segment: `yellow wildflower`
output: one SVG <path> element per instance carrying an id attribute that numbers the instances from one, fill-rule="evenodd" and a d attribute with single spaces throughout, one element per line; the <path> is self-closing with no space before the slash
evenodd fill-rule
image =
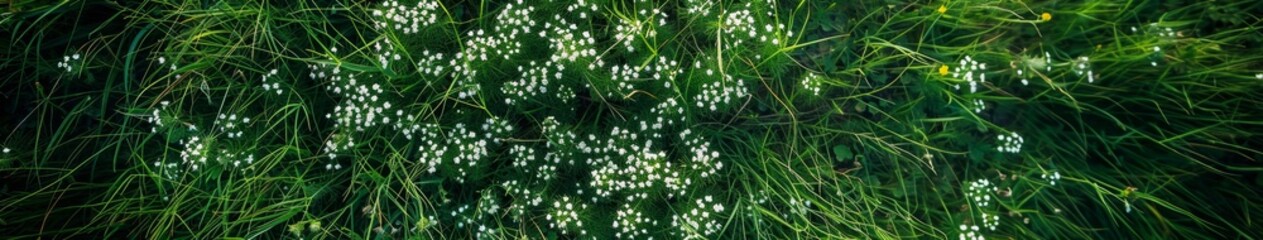
<path id="1" fill-rule="evenodd" d="M 947 75 L 949 71 L 949 67 L 947 65 L 943 65 L 938 69 L 938 73 L 942 76 L 946 76 Z"/>
<path id="2" fill-rule="evenodd" d="M 937 10 L 937 12 L 941 13 L 945 13 L 947 10 L 946 6 L 944 5 L 940 5 L 940 6 Z"/>
<path id="3" fill-rule="evenodd" d="M 1052 15 L 1050 13 L 1046 12 L 1045 12 L 1041 14 L 1041 20 L 1044 21 L 1049 21 L 1052 19 Z"/>

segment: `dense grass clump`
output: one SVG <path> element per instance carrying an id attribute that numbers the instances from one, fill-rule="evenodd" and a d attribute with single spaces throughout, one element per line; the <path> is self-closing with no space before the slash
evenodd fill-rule
<path id="1" fill-rule="evenodd" d="M 10 238 L 489 239 L 817 239 L 854 238 L 1051 239 L 1209 239 L 1262 237 L 1263 185 L 1263 1 L 896 1 L 557 0 L 459 1 L 411 0 L 188 1 L 184 0 L 118 1 L 0 1 L 0 112 L 0 232 Z"/>

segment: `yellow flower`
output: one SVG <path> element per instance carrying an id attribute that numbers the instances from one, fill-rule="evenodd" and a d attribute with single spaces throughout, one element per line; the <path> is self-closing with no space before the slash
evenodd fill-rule
<path id="1" fill-rule="evenodd" d="M 1041 14 L 1041 17 L 1042 21 L 1050 21 L 1052 19 L 1052 15 L 1050 13 L 1046 12 L 1045 12 Z"/>
<path id="2" fill-rule="evenodd" d="M 947 65 L 943 65 L 938 69 L 938 73 L 942 76 L 946 76 L 947 75 L 949 71 L 949 67 Z"/>
<path id="3" fill-rule="evenodd" d="M 940 7 L 936 10 L 940 13 L 944 13 L 948 10 L 947 9 L 945 5 L 940 5 Z"/>

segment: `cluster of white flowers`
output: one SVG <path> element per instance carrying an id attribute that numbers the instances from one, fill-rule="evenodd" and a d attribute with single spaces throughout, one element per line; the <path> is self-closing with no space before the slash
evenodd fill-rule
<path id="1" fill-rule="evenodd" d="M 711 9 L 715 9 L 715 0 L 686 0 L 685 3 L 686 7 L 685 12 L 692 15 L 704 17 L 705 16 L 709 16 Z"/>
<path id="2" fill-rule="evenodd" d="M 824 82 L 824 77 L 819 75 L 812 72 L 808 72 L 808 73 L 804 75 L 802 81 L 801 79 L 801 84 L 804 89 L 811 92 L 814 96 L 819 96 L 823 86 Z"/>
<path id="3" fill-rule="evenodd" d="M 688 168 L 699 173 L 701 178 L 706 178 L 716 174 L 720 170 L 724 167 L 723 161 L 719 161 L 719 152 L 715 151 L 710 148 L 710 142 L 699 135 L 694 135 L 690 129 L 686 129 L 679 133 L 679 141 L 683 143 L 689 150 L 687 154 L 689 164 Z"/>
<path id="4" fill-rule="evenodd" d="M 714 202 L 712 196 L 708 195 L 702 198 L 696 199 L 688 211 L 682 211 L 672 217 L 672 227 L 677 228 L 681 237 L 686 238 L 702 238 L 715 235 L 723 228 L 722 224 L 725 207 L 720 203 Z"/>
<path id="5" fill-rule="evenodd" d="M 961 233 L 959 235 L 959 239 L 964 240 L 985 240 L 986 238 L 981 234 L 979 226 L 975 225 L 967 225 L 961 224 L 960 229 Z"/>
<path id="6" fill-rule="evenodd" d="M 744 80 L 736 79 L 726 75 L 721 80 L 703 84 L 702 86 L 701 93 L 696 96 L 696 107 L 704 109 L 708 109 L 713 112 L 718 111 L 734 103 L 734 99 L 746 98 L 749 94 Z M 712 70 L 706 70 L 708 74 Z"/>
<path id="7" fill-rule="evenodd" d="M 1051 186 L 1055 186 L 1056 184 L 1062 177 L 1059 171 L 1054 171 L 1050 174 L 1046 173 L 1041 174 L 1041 178 L 1048 181 Z"/>
<path id="8" fill-rule="evenodd" d="M 672 83 L 677 75 L 681 72 L 678 61 L 672 60 L 664 56 L 660 56 L 657 60 L 645 66 L 635 66 L 628 64 L 616 65 L 611 68 L 612 77 L 611 81 L 615 84 L 615 90 L 606 92 L 607 97 L 626 97 L 637 90 L 636 83 L 651 82 L 661 82 L 664 88 L 670 88 Z"/>
<path id="9" fill-rule="evenodd" d="M 511 56 L 521 52 L 522 45 L 518 38 L 524 34 L 529 34 L 538 23 L 530 17 L 535 8 L 524 6 L 523 0 L 517 0 L 516 3 L 506 4 L 504 9 L 497 16 L 495 25 L 491 31 L 480 29 L 467 31 L 463 50 L 454 57 L 462 62 L 453 66 L 455 71 L 453 76 L 457 79 L 458 91 L 458 98 L 463 99 L 473 98 L 481 89 L 481 85 L 476 81 L 479 72 L 473 67 L 477 63 L 490 61 L 494 56 L 498 59 L 509 60 Z"/>
<path id="10" fill-rule="evenodd" d="M 755 17 L 748 8 L 750 3 L 746 3 L 747 8 L 726 13 L 720 24 L 720 30 L 723 34 L 723 39 L 720 40 L 721 48 L 726 49 L 741 46 L 746 39 L 752 39 L 759 36 L 755 24 Z"/>
<path id="11" fill-rule="evenodd" d="M 965 192 L 966 197 L 974 208 L 973 212 L 980 213 L 977 219 L 982 223 L 982 227 L 976 224 L 970 225 L 963 224 L 959 226 L 961 232 L 959 235 L 961 239 L 986 239 L 979 230 L 986 229 L 994 231 L 999 224 L 999 216 L 994 214 L 987 213 L 984 209 L 992 205 L 993 198 L 992 197 L 993 193 L 1000 192 L 999 188 L 995 186 L 987 179 L 980 179 L 970 182 Z"/>
<path id="12" fill-rule="evenodd" d="M 679 141 L 683 143 L 683 146 L 688 148 L 689 152 L 683 154 L 687 159 L 682 167 L 688 171 L 669 171 L 663 174 L 663 181 L 668 190 L 668 197 L 684 196 L 695 182 L 691 176 L 695 174 L 703 179 L 716 175 L 724 166 L 723 162 L 719 160 L 719 153 L 710 149 L 710 143 L 700 136 L 694 136 L 692 129 L 685 129 L 679 133 Z M 674 169 L 669 163 L 667 169 Z"/>
<path id="13" fill-rule="evenodd" d="M 400 31 L 405 34 L 414 34 L 419 32 L 421 27 L 435 24 L 439 20 L 438 11 L 439 4 L 435 1 L 422 0 L 417 2 L 416 6 L 410 6 L 401 4 L 396 0 L 390 0 L 382 2 L 381 9 L 376 9 L 371 12 L 374 17 L 374 26 L 378 29 L 392 29 Z"/>
<path id="14" fill-rule="evenodd" d="M 560 124 L 555 117 L 549 116 L 541 124 L 541 129 L 546 139 L 546 146 L 550 151 L 546 154 L 544 163 L 546 166 L 539 167 L 540 169 L 555 170 L 557 165 L 562 163 L 565 158 L 567 164 L 574 165 L 574 150 L 579 148 L 578 144 L 584 144 L 583 148 L 590 152 L 585 143 L 580 142 L 576 134 L 571 129 L 561 129 Z M 547 176 L 553 175 L 555 171 L 541 172 Z M 552 177 L 547 177 L 546 180 Z"/>
<path id="15" fill-rule="evenodd" d="M 200 136 L 194 136 L 189 139 L 181 139 L 178 143 L 185 148 L 180 152 L 181 159 L 183 164 L 190 166 L 193 171 L 199 170 L 202 165 L 206 163 L 209 158 L 210 152 L 208 149 L 207 145 Z"/>
<path id="16" fill-rule="evenodd" d="M 555 96 L 564 103 L 570 102 L 575 96 L 574 91 L 567 86 L 562 84 L 563 73 L 565 66 L 554 62 L 550 60 L 538 65 L 536 61 L 531 61 L 527 67 L 519 66 L 518 71 L 523 73 L 522 77 L 506 83 L 502 86 L 502 90 L 507 97 L 504 100 L 507 105 L 517 105 L 522 104 L 541 95 L 549 94 L 552 90 L 552 96 Z"/>
<path id="17" fill-rule="evenodd" d="M 619 42 L 622 43 L 627 52 L 635 52 L 635 46 L 638 40 L 638 36 L 644 39 L 654 39 L 657 35 L 657 28 L 666 25 L 667 14 L 657 7 L 651 10 L 641 9 L 633 15 L 620 18 L 618 23 L 615 27 L 615 34 L 614 39 Z"/>
<path id="18" fill-rule="evenodd" d="M 226 133 L 228 138 L 239 138 L 244 133 L 241 129 L 243 125 L 249 124 L 252 120 L 248 117 L 241 117 L 239 118 L 237 114 L 226 114 L 220 113 L 214 122 L 217 130 L 221 132 Z"/>
<path id="19" fill-rule="evenodd" d="M 999 191 L 998 187 L 994 186 L 988 179 L 979 179 L 974 181 L 970 182 L 965 193 L 966 197 L 972 202 L 974 206 L 981 207 L 989 207 L 993 199 L 991 198 L 992 193 Z"/>
<path id="20" fill-rule="evenodd" d="M 589 14 L 593 14 L 598 11 L 598 7 L 595 3 L 589 2 L 586 0 L 578 0 L 567 6 L 565 10 L 568 13 L 576 15 L 581 19 L 588 19 Z"/>
<path id="21" fill-rule="evenodd" d="M 1072 69 L 1075 74 L 1079 76 L 1086 76 L 1089 83 L 1093 83 L 1095 79 L 1095 75 L 1092 70 L 1090 64 L 1090 59 L 1086 56 L 1082 56 L 1072 61 L 1073 66 Z"/>
<path id="22" fill-rule="evenodd" d="M 978 89 L 978 85 L 982 83 L 986 83 L 986 74 L 985 72 L 987 68 L 985 63 L 980 63 L 976 61 L 970 56 L 966 56 L 964 59 L 960 60 L 960 64 L 953 72 L 953 78 L 963 79 L 969 86 L 970 93 L 976 93 Z M 961 89 L 960 84 L 957 84 L 953 87 L 957 90 Z"/>
<path id="23" fill-rule="evenodd" d="M 63 60 L 57 63 L 57 67 L 64 69 L 68 73 L 73 71 L 77 65 L 81 65 L 81 60 L 80 62 L 81 56 L 78 52 L 71 55 L 63 56 Z"/>
<path id="24" fill-rule="evenodd" d="M 544 130 L 549 139 L 549 148 L 561 149 L 562 144 L 573 143 L 577 152 L 587 156 L 583 163 L 592 167 L 590 185 L 595 191 L 591 201 L 597 202 L 607 198 L 614 198 L 630 201 L 648 199 L 664 192 L 671 198 L 688 194 L 691 186 L 700 180 L 716 175 L 725 165 L 718 159 L 719 153 L 710 149 L 710 143 L 688 130 L 680 136 L 680 144 L 673 149 L 689 151 L 678 155 L 683 158 L 680 162 L 670 161 L 667 151 L 659 150 L 654 141 L 660 141 L 662 136 L 657 130 L 644 131 L 651 128 L 647 122 L 641 121 L 641 130 L 616 126 L 601 138 L 594 134 L 588 134 L 586 138 L 576 142 L 568 132 L 558 131 L 554 120 L 546 119 Z M 563 160 L 550 153 L 545 159 L 544 164 L 563 164 Z M 660 116 L 652 129 L 661 129 L 664 121 Z M 551 166 L 538 172 L 552 172 L 555 168 Z M 565 164 L 574 164 L 573 160 L 566 160 Z M 569 154 L 563 150 L 560 154 Z M 674 102 L 666 106 L 674 106 Z"/>
<path id="25" fill-rule="evenodd" d="M 675 98 L 668 98 L 661 102 L 650 110 L 651 114 L 659 119 L 654 123 L 658 124 L 652 127 L 656 130 L 663 128 L 662 124 L 671 125 L 675 125 L 677 119 L 683 122 L 684 112 L 684 106 L 679 103 Z M 642 126 L 642 130 L 646 130 L 646 128 Z"/>
<path id="26" fill-rule="evenodd" d="M 639 126 L 639 132 L 655 139 L 662 139 L 664 136 L 663 131 L 668 127 L 684 122 L 684 107 L 674 98 L 668 98 L 650 109 L 650 115 L 636 116 Z"/>
<path id="27" fill-rule="evenodd" d="M 179 121 L 164 119 L 163 113 L 167 111 L 170 106 L 170 101 L 165 100 L 160 102 L 158 108 L 153 109 L 150 115 L 142 116 L 143 120 L 148 123 L 153 125 L 151 129 L 152 133 L 158 133 L 158 128 L 167 126 L 168 122 L 177 122 Z M 189 124 L 189 130 L 192 131 L 196 130 L 196 126 Z"/>
<path id="28" fill-rule="evenodd" d="M 173 114 L 168 113 L 172 102 L 163 100 L 159 102 L 159 106 L 150 113 L 141 117 L 144 121 L 153 125 L 151 129 L 152 133 L 158 133 L 159 129 L 171 125 L 183 124 L 193 136 L 177 141 L 182 148 L 179 154 L 182 160 L 178 163 L 174 162 L 156 161 L 152 163 L 159 173 L 168 178 L 175 179 L 183 170 L 182 166 L 186 166 L 194 172 L 205 167 L 207 163 L 220 163 L 234 167 L 248 166 L 254 162 L 255 158 L 253 154 L 234 151 L 224 148 L 211 148 L 216 138 L 208 137 L 202 133 L 198 133 L 199 128 L 194 124 L 181 121 Z M 240 117 L 236 114 L 221 114 L 214 119 L 214 131 L 224 135 L 229 139 L 240 138 L 245 132 L 241 129 L 252 122 L 249 117 Z"/>
<path id="29" fill-rule="evenodd" d="M 215 163 L 231 164 L 232 167 L 240 167 L 244 164 L 248 166 L 254 162 L 255 158 L 253 154 L 237 152 L 222 148 L 212 148 L 215 138 L 205 138 L 200 134 L 194 133 L 195 135 L 186 139 L 181 139 L 177 142 L 184 148 L 180 151 L 181 163 L 177 164 L 173 162 L 165 163 L 157 161 L 152 164 L 166 177 L 174 179 L 181 172 L 180 165 L 187 166 L 193 171 L 197 171 L 205 167 L 208 162 Z M 248 118 L 237 118 L 236 114 L 229 116 L 221 114 L 215 122 L 216 130 L 227 134 L 228 138 L 237 138 L 241 136 L 241 125 L 250 123 Z M 159 110 L 155 110 L 154 114 L 146 120 L 160 127 L 163 125 Z M 194 132 L 199 131 L 194 125 L 188 123 L 189 131 Z M 164 100 L 161 104 L 164 110 L 170 104 Z"/>
<path id="30" fill-rule="evenodd" d="M 1023 142 L 1024 144 L 1024 139 L 1019 135 L 1015 132 L 1012 132 L 1008 134 L 1001 134 L 997 136 L 997 138 L 1000 144 L 996 148 L 998 152 L 1013 153 L 1020 153 Z"/>
<path id="31" fill-rule="evenodd" d="M 561 14 L 556 14 L 552 22 L 545 22 L 543 29 L 537 33 L 542 38 L 547 38 L 553 51 L 551 61 L 564 62 L 562 61 L 575 62 L 581 58 L 591 58 L 595 57 L 597 53 L 595 45 L 596 38 L 588 28 L 580 28 L 580 26 L 567 20 L 567 18 Z M 582 19 L 586 18 L 588 11 L 596 11 L 596 5 L 588 3 L 585 1 L 579 1 L 567 8 L 567 15 L 578 15 Z"/>
<path id="32" fill-rule="evenodd" d="M 616 212 L 616 218 L 613 223 L 613 227 L 616 231 L 614 236 L 619 239 L 625 238 L 630 239 L 635 239 L 642 236 L 648 235 L 648 230 L 647 226 L 653 226 L 657 225 L 657 220 L 651 220 L 650 218 L 646 217 L 631 204 L 629 203 L 624 203 Z"/>
<path id="33" fill-rule="evenodd" d="M 440 52 L 432 52 L 428 49 L 421 52 L 420 60 L 417 64 L 417 70 L 421 75 L 431 77 L 439 77 L 444 75 L 449 66 L 454 66 L 458 65 L 455 59 L 451 59 L 445 58 L 444 54 Z M 425 83 L 430 84 L 430 80 Z M 446 59 L 447 63 L 443 63 Z"/>
<path id="34" fill-rule="evenodd" d="M 613 193 L 626 193 L 626 201 L 633 201 L 640 199 L 649 199 L 649 194 L 646 190 L 652 188 L 663 178 L 663 174 L 670 165 L 666 161 L 666 153 L 658 151 L 649 151 L 652 141 L 646 141 L 645 148 L 635 149 L 640 147 L 632 145 L 633 151 L 627 154 L 625 161 L 602 161 L 591 172 L 592 177 L 591 184 L 596 190 L 597 195 L 603 197 L 611 197 Z"/>
<path id="35" fill-rule="evenodd" d="M 513 157 L 513 168 L 525 168 L 529 163 L 536 162 L 537 158 L 536 149 L 528 147 L 525 145 L 519 145 L 513 145 L 513 147 L 509 147 L 509 153 L 510 157 Z"/>
<path id="36" fill-rule="evenodd" d="M 501 183 L 500 186 L 511 196 L 517 201 L 512 202 L 507 210 L 507 211 L 513 214 L 515 218 L 521 220 L 528 217 L 526 214 L 529 208 L 540 206 L 544 199 L 542 193 L 535 191 L 523 186 L 523 183 L 516 180 L 510 180 Z"/>
<path id="37" fill-rule="evenodd" d="M 335 107 L 333 113 L 326 114 L 326 118 L 334 120 L 338 126 L 347 129 L 353 129 L 361 132 L 368 128 L 389 124 L 393 121 L 402 119 L 390 117 L 389 110 L 393 110 L 394 105 L 388 100 L 384 99 L 386 95 L 386 90 L 381 84 L 375 83 L 360 82 L 354 74 L 346 76 L 338 75 L 341 67 L 336 67 L 332 69 L 333 74 L 327 79 L 333 82 L 327 86 L 328 90 L 342 97 L 342 102 Z M 327 76 L 317 65 L 311 65 L 312 70 L 319 72 L 318 76 Z"/>
<path id="38" fill-rule="evenodd" d="M 631 93 L 631 92 L 635 91 L 634 82 L 642 81 L 639 70 L 629 64 L 624 64 L 622 65 L 614 65 L 611 70 L 612 76 L 611 80 L 615 85 L 615 90 L 611 91 L 607 91 L 607 97 L 613 97 Z"/>
<path id="39" fill-rule="evenodd" d="M 415 137 L 418 143 L 418 162 L 424 166 L 427 172 L 432 174 L 436 172 L 438 166 L 446 156 L 448 149 L 447 145 L 442 143 L 445 139 L 441 137 L 437 125 L 431 124 L 414 124 L 412 128 L 407 128 L 402 131 L 405 135 L 407 139 L 411 140 Z M 410 115 L 409 118 L 411 119 L 414 117 Z"/>
<path id="40" fill-rule="evenodd" d="M 456 155 L 449 157 L 453 162 L 459 176 L 455 178 L 458 183 L 463 183 L 469 172 L 490 156 L 490 152 L 491 144 L 497 144 L 514 129 L 508 122 L 495 117 L 490 117 L 486 122 L 481 125 L 481 132 L 476 131 L 467 126 L 463 123 L 457 123 L 452 131 L 449 131 L 447 136 L 448 144 L 452 145 Z"/>
<path id="41" fill-rule="evenodd" d="M 583 227 L 583 222 L 580 218 L 580 211 L 586 210 L 588 205 L 581 202 L 575 201 L 568 196 L 564 196 L 552 203 L 552 210 L 546 215 L 546 220 L 550 221 L 549 227 L 556 229 L 561 230 L 563 235 L 573 232 L 586 236 L 587 232 Z"/>
<path id="42" fill-rule="evenodd" d="M 385 69 L 389 69 L 390 64 L 392 61 L 398 61 L 402 60 L 402 56 L 396 51 L 395 46 L 389 38 L 384 38 L 380 41 L 374 42 L 374 49 L 377 54 L 377 58 L 381 68 Z"/>
<path id="43" fill-rule="evenodd" d="M 279 95 L 283 94 L 284 91 L 274 77 L 278 74 L 278 69 L 272 69 L 266 74 L 262 76 L 262 86 L 265 92 L 275 92 L 275 94 Z"/>
<path id="44" fill-rule="evenodd" d="M 557 170 L 557 165 L 546 162 L 540 162 L 542 160 L 537 153 L 536 149 L 523 145 L 513 145 L 509 151 L 509 155 L 513 158 L 512 165 L 514 168 L 522 170 L 529 173 L 534 173 L 535 178 L 540 180 L 547 181 L 556 177 L 558 169 Z"/>
<path id="45" fill-rule="evenodd" d="M 332 160 L 337 158 L 337 153 L 350 150 L 356 143 L 355 133 L 382 126 L 389 126 L 411 139 L 413 135 L 422 129 L 423 125 L 415 123 L 416 119 L 415 115 L 409 114 L 405 116 L 403 109 L 397 108 L 387 97 L 391 95 L 386 86 L 361 80 L 354 74 L 342 74 L 340 66 L 332 66 L 322 63 L 318 65 L 309 65 L 311 72 L 309 76 L 314 80 L 324 80 L 329 81 L 325 89 L 341 98 L 341 102 L 334 106 L 333 112 L 324 115 L 336 124 L 339 134 L 335 134 L 326 140 L 323 151 Z M 340 170 L 343 166 L 339 163 L 330 162 L 325 165 L 326 170 Z"/>
<path id="46" fill-rule="evenodd" d="M 585 154 L 592 154 L 585 163 L 592 166 L 590 185 L 596 189 L 596 197 L 592 197 L 594 202 L 598 201 L 597 197 L 607 198 L 612 197 L 616 194 L 625 194 L 628 201 L 648 198 L 648 191 L 669 169 L 670 165 L 666 165 L 666 153 L 653 150 L 653 139 L 641 138 L 640 133 L 616 126 L 607 134 L 608 138 L 599 138 L 594 134 L 589 134 L 587 141 L 580 141 L 577 146 L 578 150 Z"/>
<path id="47" fill-rule="evenodd" d="M 995 231 L 999 224 L 999 215 L 991 214 L 984 212 L 982 212 L 980 218 L 983 224 L 982 227 L 986 228 L 992 231 Z"/>
<path id="48" fill-rule="evenodd" d="M 751 9 L 752 3 L 748 1 L 742 9 L 737 10 L 726 13 L 720 23 L 720 32 L 722 33 L 719 45 L 723 49 L 739 48 L 748 41 L 756 41 L 760 43 L 775 45 L 781 45 L 781 39 L 782 35 L 793 37 L 793 31 L 783 35 L 781 32 L 785 28 L 784 24 L 778 24 L 768 23 L 762 26 L 757 26 L 756 17 Z M 765 11 L 766 16 L 770 19 L 775 19 L 774 11 Z M 762 59 L 762 54 L 753 56 L 757 59 Z"/>

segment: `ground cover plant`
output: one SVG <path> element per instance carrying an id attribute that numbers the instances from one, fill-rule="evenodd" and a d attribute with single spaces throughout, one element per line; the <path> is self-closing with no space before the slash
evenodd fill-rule
<path id="1" fill-rule="evenodd" d="M 0 233 L 4 238 L 455 239 L 884 239 L 1213 239 L 1262 237 L 1263 137 L 1263 1 L 1002 1 L 566 0 L 205 1 L 201 0 L 84 1 L 0 1 L 0 166 Z"/>

